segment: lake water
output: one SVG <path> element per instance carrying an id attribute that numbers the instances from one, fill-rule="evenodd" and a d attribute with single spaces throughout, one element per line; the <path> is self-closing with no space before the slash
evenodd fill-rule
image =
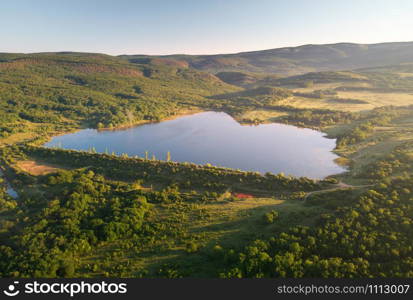
<path id="1" fill-rule="evenodd" d="M 306 176 L 312 178 L 323 178 L 346 170 L 333 162 L 338 156 L 331 152 L 335 147 L 335 140 L 326 138 L 324 134 L 318 131 L 281 124 L 241 125 L 225 112 L 203 112 L 158 123 L 148 124 L 123 130 L 107 131 L 100 131 L 92 129 L 86 129 L 70 134 L 55 137 L 44 146 L 51 147 L 60 147 L 66 149 L 87 150 L 93 147 L 99 152 L 104 152 L 120 154 L 126 153 L 130 156 L 145 157 L 145 151 L 149 151 L 149 158 L 154 154 L 156 159 L 165 160 L 169 150 L 172 161 L 185 162 L 192 162 L 198 164 L 208 164 L 250 171 L 278 173 L 282 172 L 287 175 L 300 176 Z"/>

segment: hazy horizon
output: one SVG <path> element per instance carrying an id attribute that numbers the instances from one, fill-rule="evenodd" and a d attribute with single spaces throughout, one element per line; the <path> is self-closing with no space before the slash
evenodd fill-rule
<path id="1" fill-rule="evenodd" d="M 168 1 L 156 0 L 151 2 L 123 0 L 94 0 L 86 1 L 74 0 L 69 2 L 45 0 L 34 1 L 26 0 L 16 0 L 3 2 L 0 14 L 0 36 L 2 43 L 0 52 L 19 53 L 62 52 L 60 51 L 103 53 L 111 55 L 131 54 L 162 55 L 180 54 L 197 55 L 226 54 L 296 46 L 311 44 L 332 44 L 345 42 L 367 44 L 389 42 L 413 41 L 413 34 L 410 30 L 413 26 L 413 20 L 410 13 L 413 9 L 413 2 L 406 0 L 384 1 L 351 0 L 343 2 L 320 0 L 311 1 L 295 0 L 288 2 L 264 0 L 260 1 L 236 0 L 223 1 L 213 0 L 206 3 L 186 0 Z"/>
<path id="2" fill-rule="evenodd" d="M 264 51 L 276 49 L 289 48 L 294 48 L 312 45 L 318 46 L 325 45 L 351 44 L 364 45 L 390 44 L 393 43 L 413 43 L 413 40 L 408 40 L 406 41 L 388 41 L 373 43 L 367 43 L 345 42 L 338 42 L 322 44 L 317 44 L 313 43 L 309 44 L 303 44 L 287 46 L 262 49 L 250 50 L 234 52 L 220 53 L 196 53 L 192 54 L 186 53 L 178 53 L 162 54 L 134 53 L 127 53 L 113 54 L 101 52 L 74 51 L 68 50 L 45 51 L 37 52 L 16 52 L 0 51 L 0 53 L 5 53 L 28 54 L 55 53 L 85 53 L 92 54 L 90 53 L 99 54 L 113 56 L 131 55 L 154 56 L 165 56 L 184 55 L 193 56 L 191 55 L 197 56 L 197 55 L 201 56 L 206 55 L 206 56 L 211 55 L 211 56 L 216 55 L 227 55 L 243 53 Z"/>

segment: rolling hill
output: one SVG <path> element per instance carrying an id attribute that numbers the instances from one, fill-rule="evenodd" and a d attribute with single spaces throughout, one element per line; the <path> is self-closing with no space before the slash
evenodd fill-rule
<path id="1" fill-rule="evenodd" d="M 364 44 L 345 43 L 318 45 L 311 44 L 295 47 L 289 47 L 258 51 L 230 54 L 208 55 L 172 55 L 155 57 L 142 55 L 122 55 L 121 57 L 130 61 L 139 63 L 164 60 L 164 63 L 186 65 L 194 69 L 206 71 L 213 73 L 232 71 L 238 71 L 264 73 L 272 73 L 286 75 L 295 75 L 309 72 L 324 71 L 349 70 L 361 68 L 367 68 L 388 65 L 395 65 L 409 62 L 413 62 L 413 42 L 396 42 L 394 43 Z"/>
<path id="2" fill-rule="evenodd" d="M 40 133 L 48 131 L 47 126 L 85 126 L 103 128 L 109 128 L 155 121 L 171 116 L 196 103 L 200 104 L 211 95 L 237 91 L 238 88 L 225 83 L 212 74 L 191 69 L 179 65 L 151 64 L 133 64 L 117 57 L 101 54 L 61 52 L 56 53 L 21 54 L 0 53 L 0 139 L 33 131 Z"/>
<path id="3" fill-rule="evenodd" d="M 227 55 L 201 56 L 113 56 L 89 53 L 0 54 L 0 277 L 54 277 L 189 278 L 337 277 L 344 278 L 413 277 L 412 219 L 413 205 L 413 67 L 411 42 L 372 45 L 341 44 L 331 45 L 315 45 Z M 87 152 L 41 147 L 51 136 L 84 128 L 112 129 L 160 120 L 196 110 L 224 111 L 243 124 L 282 123 L 321 130 L 336 140 L 337 162 L 348 167 L 348 172 L 318 181 L 309 178 L 251 172 L 171 161 L 170 152 L 165 161 L 111 152 L 99 153 L 92 146 Z M 217 148 L 226 152 L 224 140 Z M 15 195 L 9 193 L 9 186 L 15 189 Z M 244 143 L 252 143 L 249 139 L 241 137 Z M 230 149 L 235 156 L 238 149 Z"/>

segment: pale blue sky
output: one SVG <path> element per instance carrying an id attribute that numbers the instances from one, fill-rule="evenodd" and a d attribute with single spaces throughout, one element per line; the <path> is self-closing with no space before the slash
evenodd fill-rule
<path id="1" fill-rule="evenodd" d="M 2 0 L 0 7 L 0 52 L 24 52 L 69 51 L 98 52 L 112 54 L 165 54 L 178 53 L 197 54 L 228 53 L 299 45 L 344 42 L 371 43 L 397 41 L 413 41 L 413 0 L 407 0 L 251 0 L 149 0 L 145 1 L 115 0 Z"/>

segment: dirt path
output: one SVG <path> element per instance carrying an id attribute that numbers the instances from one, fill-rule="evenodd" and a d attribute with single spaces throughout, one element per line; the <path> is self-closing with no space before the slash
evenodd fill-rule
<path id="1" fill-rule="evenodd" d="M 304 204 L 308 197 L 314 194 L 317 194 L 335 191 L 338 190 L 352 189 L 368 187 L 374 185 L 350 185 L 343 182 L 338 182 L 335 187 L 327 189 L 314 191 L 306 193 L 306 194 L 303 198 L 303 202 Z"/>

